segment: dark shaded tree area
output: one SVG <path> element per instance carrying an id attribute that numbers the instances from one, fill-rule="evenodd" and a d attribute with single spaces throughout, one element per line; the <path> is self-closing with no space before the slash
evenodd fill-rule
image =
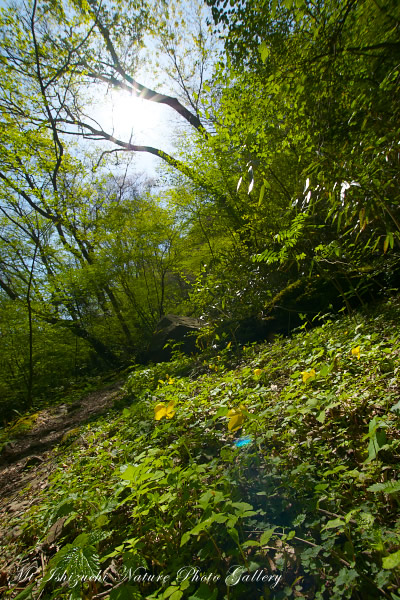
<path id="1" fill-rule="evenodd" d="M 241 171 L 237 174 L 238 203 L 242 221 L 242 238 L 252 259 L 261 265 L 269 265 L 272 280 L 280 273 L 276 290 L 282 303 L 282 280 L 289 284 L 308 278 L 310 290 L 321 287 L 317 279 L 326 283 L 350 310 L 351 305 L 376 294 L 379 288 L 396 283 L 399 240 L 399 205 L 398 198 L 399 157 L 398 148 L 399 120 L 399 11 L 397 3 L 357 2 L 289 2 L 209 2 L 215 23 L 223 32 L 226 53 L 217 70 L 217 81 L 226 83 L 220 98 L 216 141 L 233 155 Z M 294 309 L 297 298 L 289 300 Z M 319 302 L 315 312 L 323 308 Z"/>

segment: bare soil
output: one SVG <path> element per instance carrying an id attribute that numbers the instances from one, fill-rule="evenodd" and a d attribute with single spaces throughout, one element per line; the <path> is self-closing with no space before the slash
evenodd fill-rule
<path id="1" fill-rule="evenodd" d="M 113 404 L 123 383 L 117 382 L 103 389 L 92 392 L 78 402 L 71 405 L 65 404 L 43 410 L 39 414 L 32 429 L 5 447 L 0 455 L 0 595 L 16 582 L 16 573 L 15 566 L 18 561 L 16 550 L 21 529 L 18 525 L 18 519 L 32 506 L 37 503 L 39 495 L 46 489 L 50 475 L 57 467 L 57 454 L 55 449 L 73 430 L 105 413 Z M 21 564 L 19 566 L 18 584 L 24 589 L 24 582 L 21 578 Z M 31 581 L 33 573 L 28 574 Z M 33 563 L 31 559 L 29 563 L 31 568 Z M 38 570 L 44 565 L 38 564 Z M 76 443 L 80 443 L 79 436 Z"/>

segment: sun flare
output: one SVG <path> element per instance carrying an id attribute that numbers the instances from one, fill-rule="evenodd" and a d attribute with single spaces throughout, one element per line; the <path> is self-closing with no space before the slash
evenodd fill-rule
<path id="1" fill-rule="evenodd" d="M 111 118 L 113 128 L 118 135 L 122 135 L 124 138 L 129 137 L 132 133 L 135 139 L 155 130 L 159 122 L 159 114 L 158 107 L 156 103 L 133 96 L 127 93 L 113 92 L 111 99 Z"/>

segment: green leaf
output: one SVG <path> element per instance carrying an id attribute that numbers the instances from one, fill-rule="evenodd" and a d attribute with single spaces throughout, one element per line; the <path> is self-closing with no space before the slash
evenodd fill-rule
<path id="1" fill-rule="evenodd" d="M 265 192 L 265 185 L 264 183 L 261 187 L 259 197 L 258 206 L 260 206 L 263 200 Z"/>
<path id="2" fill-rule="evenodd" d="M 400 399 L 396 404 L 391 407 L 391 411 L 396 412 L 400 412 Z"/>
<path id="3" fill-rule="evenodd" d="M 345 524 L 345 523 L 342 519 L 338 518 L 331 520 L 329 520 L 323 528 L 324 529 L 330 529 L 338 527 L 340 528 L 344 528 Z"/>
<path id="4" fill-rule="evenodd" d="M 247 569 L 244 567 L 237 567 L 234 571 L 234 572 L 227 576 L 225 580 L 225 582 L 227 586 L 236 585 L 238 580 L 239 574 L 243 574 Z"/>
<path id="5" fill-rule="evenodd" d="M 388 494 L 390 494 L 400 492 L 400 481 L 396 481 L 392 480 L 384 483 L 377 483 L 367 488 L 368 491 L 377 492 L 382 492 Z"/>
<path id="6" fill-rule="evenodd" d="M 120 469 L 119 477 L 125 480 L 130 481 L 132 482 L 136 480 L 138 472 L 138 467 L 136 466 L 130 465 L 126 465 Z"/>
<path id="7" fill-rule="evenodd" d="M 328 375 L 331 369 L 330 366 L 325 364 L 326 365 L 323 365 L 319 371 L 319 377 L 326 377 L 326 375 Z"/>
<path id="8" fill-rule="evenodd" d="M 274 532 L 275 528 L 271 528 L 271 529 L 264 531 L 260 538 L 260 544 L 263 545 L 267 545 L 270 540 Z"/>
<path id="9" fill-rule="evenodd" d="M 94 522 L 96 527 L 98 527 L 100 528 L 109 523 L 109 519 L 106 514 L 102 514 L 98 516 L 97 516 Z"/>
<path id="10" fill-rule="evenodd" d="M 230 518 L 228 515 L 219 513 L 212 513 L 213 515 L 213 521 L 217 523 L 224 523 Z"/>
<path id="11" fill-rule="evenodd" d="M 169 598 L 172 600 L 180 600 L 183 594 L 184 593 L 180 591 L 179 586 L 173 585 L 172 585 L 167 588 L 166 589 L 161 597 L 164 600 Z"/>
<path id="12" fill-rule="evenodd" d="M 110 593 L 110 597 L 109 600 L 140 600 L 142 597 L 136 588 L 132 586 L 127 584 L 112 590 Z"/>
<path id="13" fill-rule="evenodd" d="M 217 600 L 218 592 L 217 588 L 212 589 L 207 585 L 205 583 L 201 583 L 200 587 L 194 592 L 194 594 L 189 597 L 188 600 Z"/>
<path id="14" fill-rule="evenodd" d="M 214 417 L 214 419 L 215 419 L 219 417 L 226 416 L 229 411 L 229 408 L 227 407 L 221 406 L 217 411 Z"/>
<path id="15" fill-rule="evenodd" d="M 239 537 L 238 531 L 234 528 L 232 528 L 228 530 L 229 535 L 230 535 L 235 542 L 235 543 L 239 545 L 240 542 Z"/>
<path id="16" fill-rule="evenodd" d="M 82 600 L 81 585 L 80 583 L 76 583 L 73 587 L 69 589 L 69 593 L 68 600 Z"/>
<path id="17" fill-rule="evenodd" d="M 86 581 L 100 581 L 100 564 L 98 554 L 93 546 L 80 547 L 68 544 L 53 557 L 49 563 L 49 570 L 42 582 L 46 582 L 52 579 L 56 581 L 63 581 L 67 578 L 70 586 L 74 586 Z"/>
<path id="18" fill-rule="evenodd" d="M 252 505 L 246 502 L 233 502 L 232 505 L 236 510 L 237 508 L 237 514 L 242 514 L 246 512 L 247 511 L 252 511 L 253 507 Z"/>
<path id="19" fill-rule="evenodd" d="M 258 547 L 261 545 L 259 541 L 253 540 L 249 540 L 245 542 L 242 545 L 243 548 L 249 547 L 253 547 L 257 546 Z"/>
<path id="20" fill-rule="evenodd" d="M 36 582 L 33 582 L 25 589 L 18 594 L 14 599 L 15 600 L 29 600 L 33 598 L 32 593 L 34 586 L 35 588 Z"/>
<path id="21" fill-rule="evenodd" d="M 268 57 L 269 56 L 271 51 L 265 41 L 264 41 L 260 44 L 259 48 L 259 52 L 261 57 L 261 59 L 264 63 Z"/>
<path id="22" fill-rule="evenodd" d="M 387 236 L 384 241 L 383 248 L 384 253 L 386 253 L 387 252 L 389 241 Z"/>
<path id="23" fill-rule="evenodd" d="M 208 505 L 210 501 L 214 499 L 214 495 L 211 490 L 208 490 L 202 494 L 198 501 L 198 505 L 202 507 L 203 511 Z M 227 408 L 226 411 L 227 413 Z"/>
<path id="24" fill-rule="evenodd" d="M 185 590 L 189 587 L 190 587 L 191 583 L 189 579 L 184 579 L 180 584 L 180 590 L 184 591 Z"/>
<path id="25" fill-rule="evenodd" d="M 342 569 L 341 569 L 337 578 L 336 579 L 336 585 L 339 586 L 349 587 L 352 583 L 353 581 L 359 577 L 359 575 L 355 569 L 350 569 L 344 568 Z"/>
<path id="26" fill-rule="evenodd" d="M 368 449 L 368 461 L 371 461 L 375 459 L 378 453 L 386 443 L 387 440 L 385 431 L 377 431 L 375 435 L 372 436 L 369 442 Z"/>
<path id="27" fill-rule="evenodd" d="M 382 565 L 384 569 L 392 569 L 396 568 L 400 566 L 400 550 L 398 550 L 398 551 L 387 556 L 382 559 Z"/>

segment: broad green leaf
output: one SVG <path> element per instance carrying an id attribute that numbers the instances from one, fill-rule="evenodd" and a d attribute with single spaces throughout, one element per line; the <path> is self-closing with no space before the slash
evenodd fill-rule
<path id="1" fill-rule="evenodd" d="M 352 569 L 342 568 L 339 573 L 339 574 L 336 579 L 335 584 L 338 586 L 350 586 L 353 581 L 359 577 L 359 576 L 358 572 L 354 569 Z"/>
<path id="2" fill-rule="evenodd" d="M 261 59 L 264 63 L 270 54 L 270 49 L 264 40 L 260 45 L 259 48 Z"/>
<path id="3" fill-rule="evenodd" d="M 133 465 L 126 465 L 120 469 L 119 477 L 123 479 L 131 482 L 136 481 L 138 474 L 138 467 Z"/>
<path id="4" fill-rule="evenodd" d="M 346 527 L 345 526 L 345 522 L 340 518 L 335 518 L 337 519 L 330 520 L 324 525 L 323 529 L 342 528 Z"/>
<path id="5" fill-rule="evenodd" d="M 273 535 L 275 530 L 275 528 L 272 528 L 263 532 L 260 538 L 260 544 L 262 545 L 267 545 Z"/>
<path id="6" fill-rule="evenodd" d="M 82 547 L 71 544 L 67 544 L 50 561 L 48 567 L 48 572 L 42 582 L 46 582 L 52 579 L 55 581 L 64 581 L 66 577 L 72 587 L 86 581 L 99 581 L 101 573 L 98 554 L 93 546 Z"/>
<path id="7" fill-rule="evenodd" d="M 375 459 L 378 453 L 386 443 L 387 439 L 385 431 L 381 431 L 377 430 L 375 434 L 371 436 L 368 447 L 368 461 L 371 461 Z"/>
<path id="8" fill-rule="evenodd" d="M 319 372 L 319 377 L 325 377 L 329 374 L 330 370 L 331 370 L 329 365 L 324 364 L 320 369 Z"/>
<path id="9" fill-rule="evenodd" d="M 384 569 L 394 569 L 400 566 L 400 550 L 398 550 L 398 551 L 387 556 L 382 559 L 382 565 Z"/>
<path id="10" fill-rule="evenodd" d="M 163 594 L 161 596 L 163 600 L 165 600 L 169 598 L 171 600 L 179 600 L 183 596 L 183 592 L 180 591 L 179 586 L 174 585 L 170 585 L 172 586 L 167 587 Z"/>

